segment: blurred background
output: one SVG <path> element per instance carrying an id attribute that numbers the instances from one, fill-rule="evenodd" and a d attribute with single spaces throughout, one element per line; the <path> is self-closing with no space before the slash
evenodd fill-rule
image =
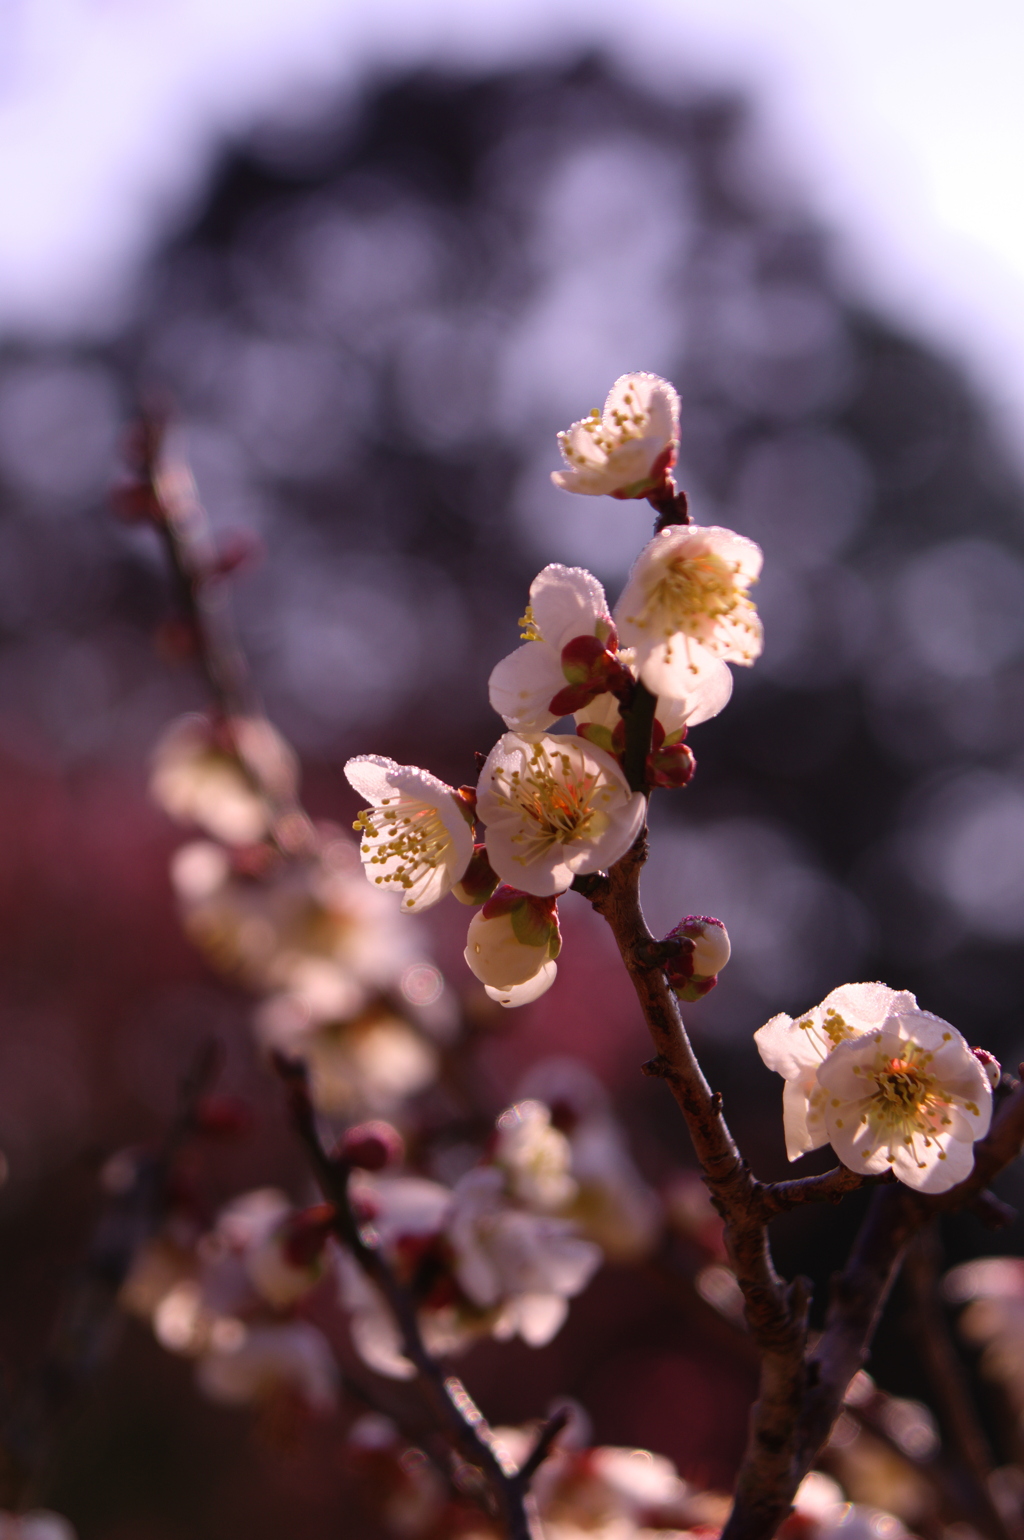
<path id="1" fill-rule="evenodd" d="M 614 595 L 650 528 L 647 505 L 568 497 L 551 487 L 556 431 L 598 404 L 621 371 L 648 369 L 674 380 L 684 400 L 679 480 L 699 522 L 729 524 L 764 546 L 765 653 L 722 716 L 691 734 L 699 771 L 690 789 L 658 797 L 644 901 L 656 932 L 693 910 L 725 920 L 735 955 L 716 992 L 688 1012 L 703 1060 L 759 1173 L 784 1174 L 778 1084 L 757 1061 L 750 1033 L 777 1010 L 800 1011 L 844 980 L 883 977 L 1015 1066 L 1024 1052 L 1024 493 L 1024 245 L 1019 228 L 1022 121 L 1010 69 L 1024 24 L 1015 8 L 864 4 L 855 20 L 797 0 L 771 7 L 684 0 L 636 7 L 504 4 L 218 1 L 12 0 L 0 15 L 0 499 L 0 1140 L 11 1170 L 1 1195 L 3 1336 L 11 1385 L 37 1352 L 94 1210 L 95 1171 L 110 1150 L 160 1130 L 188 1055 L 213 1030 L 227 1043 L 226 1085 L 260 1107 L 259 1137 L 216 1158 L 215 1189 L 301 1178 L 279 1110 L 245 1032 L 246 1002 L 215 980 L 178 932 L 165 867 L 179 836 L 146 800 L 146 758 L 169 718 L 204 701 L 198 680 L 159 644 L 170 591 L 155 540 L 107 511 L 124 427 L 140 397 L 168 402 L 216 532 L 256 534 L 262 551 L 231 584 L 238 626 L 269 716 L 302 753 L 311 810 L 345 824 L 357 808 L 340 771 L 349 753 L 375 751 L 465 782 L 498 733 L 485 693 L 489 668 L 514 645 L 530 579 L 549 560 L 589 566 Z M 339 1479 L 328 1450 L 253 1447 L 243 1415 L 195 1403 L 186 1376 L 137 1331 L 115 1356 L 55 1493 L 88 1537 L 122 1540 L 231 1533 L 331 1535 Z M 645 1285 L 601 1275 L 551 1349 L 478 1348 L 466 1374 L 497 1421 L 526 1417 L 558 1388 L 580 1396 L 604 1439 L 662 1449 L 692 1478 L 726 1484 L 742 1441 L 750 1365 L 679 1329 L 655 1342 Z M 689 1160 L 668 1099 L 637 1074 L 645 1036 L 606 939 L 582 902 L 565 903 L 566 962 L 551 994 L 496 1023 L 483 1053 L 498 1109 L 532 1060 L 555 1049 L 584 1057 L 613 1091 L 650 1180 Z M 841 1257 L 856 1205 L 779 1224 L 781 1265 L 824 1278 Z M 463 912 L 437 914 L 433 940 L 460 989 Z M 914 1365 L 891 1350 L 872 1367 L 895 1391 L 917 1389 Z M 965 1219 L 947 1237 L 952 1260 L 994 1244 Z"/>

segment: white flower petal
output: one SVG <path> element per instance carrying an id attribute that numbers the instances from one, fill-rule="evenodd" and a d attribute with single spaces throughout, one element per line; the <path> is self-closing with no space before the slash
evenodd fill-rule
<path id="1" fill-rule="evenodd" d="M 530 606 L 535 624 L 543 639 L 559 659 L 563 648 L 576 637 L 596 635 L 599 622 L 605 621 L 610 626 L 611 618 L 603 586 L 590 572 L 578 567 L 571 568 L 558 564 L 548 564 L 535 579 L 530 590 Z"/>
<path id="2" fill-rule="evenodd" d="M 597 871 L 615 862 L 629 849 L 643 824 L 647 802 L 641 793 L 632 793 L 615 758 L 576 737 L 561 735 L 521 735 L 506 733 L 491 752 L 480 776 L 477 811 L 486 828 L 488 859 L 501 880 L 528 893 L 546 897 L 566 890 L 577 873 Z"/>
<path id="3" fill-rule="evenodd" d="M 368 880 L 375 885 L 400 893 L 404 912 L 415 913 L 436 903 L 464 873 L 473 853 L 473 833 L 452 788 L 420 767 L 399 765 L 382 756 L 364 755 L 348 760 L 345 773 L 353 787 L 371 801 L 371 807 L 360 814 L 360 854 Z"/>
<path id="4" fill-rule="evenodd" d="M 485 992 L 492 1000 L 506 1008 L 517 1008 L 531 1003 L 548 991 L 555 981 L 557 974 L 557 963 L 549 960 L 534 977 L 524 983 L 505 988 L 486 985 Z"/>
<path id="5" fill-rule="evenodd" d="M 488 685 L 490 705 L 510 728 L 521 731 L 542 731 L 556 720 L 548 704 L 567 685 L 559 658 L 545 642 L 529 641 L 500 661 L 491 672 Z"/>

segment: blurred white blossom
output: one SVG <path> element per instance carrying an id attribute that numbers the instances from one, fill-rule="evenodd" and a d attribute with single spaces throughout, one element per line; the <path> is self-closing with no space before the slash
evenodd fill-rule
<path id="1" fill-rule="evenodd" d="M 271 809 L 267 797 L 279 802 L 293 801 L 297 791 L 299 765 L 291 748 L 265 718 L 238 718 L 218 723 L 200 714 L 188 714 L 172 723 L 157 742 L 151 761 L 150 792 L 156 802 L 176 821 L 196 824 L 210 835 L 231 845 L 252 844 L 264 837 L 271 826 Z"/>

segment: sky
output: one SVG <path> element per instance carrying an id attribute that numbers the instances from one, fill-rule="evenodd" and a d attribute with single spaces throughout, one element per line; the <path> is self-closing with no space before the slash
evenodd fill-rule
<path id="1" fill-rule="evenodd" d="M 961 358 L 1001 414 L 1009 440 L 1024 439 L 1024 114 L 1018 67 L 1024 48 L 1024 7 L 1011 0 L 744 0 L 600 0 L 262 0 L 0 0 L 0 333 L 100 332 L 115 325 L 131 293 L 132 277 L 153 246 L 199 204 L 219 145 L 267 117 L 306 112 L 359 80 L 367 68 L 438 61 L 470 67 L 576 53 L 584 41 L 603 42 L 626 64 L 670 92 L 693 80 L 746 86 L 793 189 L 832 229 L 851 285 L 891 315 L 923 331 Z"/>

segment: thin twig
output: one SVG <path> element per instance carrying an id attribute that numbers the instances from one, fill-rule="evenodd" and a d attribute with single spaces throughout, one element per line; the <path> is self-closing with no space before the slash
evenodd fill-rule
<path id="1" fill-rule="evenodd" d="M 505 1524 L 509 1540 L 532 1540 L 532 1531 L 525 1503 L 525 1482 L 506 1474 L 482 1431 L 485 1426 L 461 1390 L 461 1385 L 448 1379 L 423 1342 L 414 1301 L 396 1277 L 381 1250 L 366 1243 L 350 1201 L 348 1186 L 350 1169 L 346 1162 L 328 1155 L 320 1140 L 308 1091 L 305 1066 L 276 1055 L 275 1064 L 287 1089 L 292 1124 L 304 1147 L 325 1197 L 334 1207 L 336 1236 L 352 1255 L 366 1276 L 383 1296 L 398 1326 L 404 1354 L 414 1366 L 421 1394 L 459 1455 L 480 1472 L 483 1492 Z"/>
<path id="2" fill-rule="evenodd" d="M 878 1177 L 856 1172 L 840 1165 L 818 1175 L 772 1183 L 757 1184 L 757 1200 L 762 1218 L 767 1220 L 776 1215 L 813 1202 L 838 1203 L 847 1194 L 867 1185 L 894 1180 L 889 1173 Z"/>

